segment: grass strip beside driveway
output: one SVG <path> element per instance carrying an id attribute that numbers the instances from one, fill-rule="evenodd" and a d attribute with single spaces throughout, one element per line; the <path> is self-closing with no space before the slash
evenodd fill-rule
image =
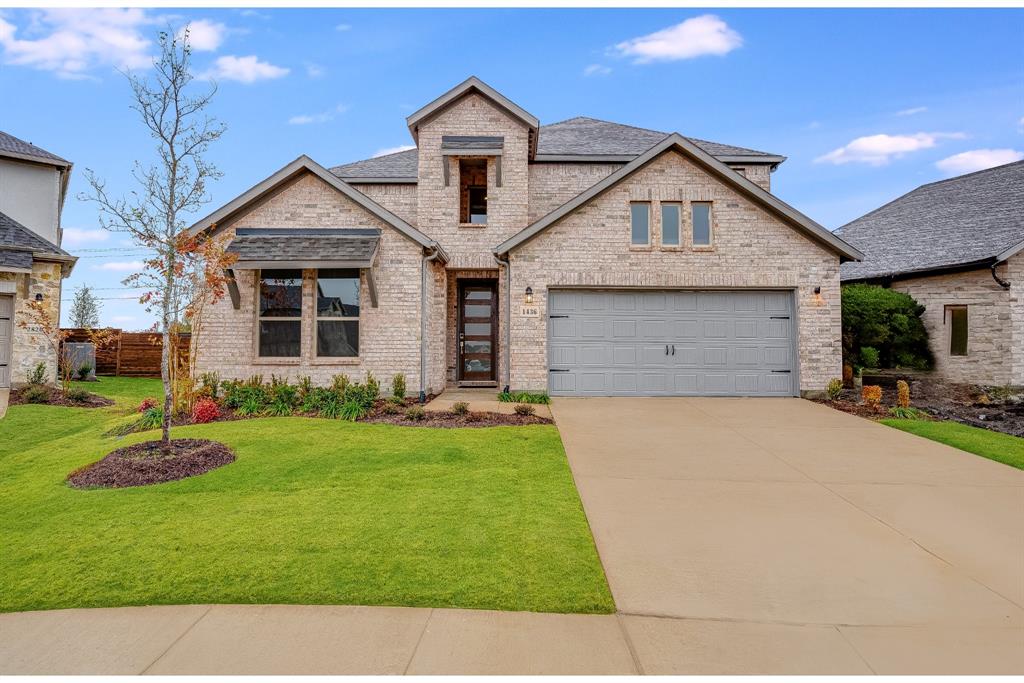
<path id="1" fill-rule="evenodd" d="M 102 435 L 144 396 L 159 394 L 159 383 L 151 380 L 107 378 L 89 388 L 119 401 L 113 408 L 87 409 L 30 405 L 12 407 L 0 426 L 0 521 L 5 549 L 0 554 L 0 611 L 154 604 L 221 603 L 371 604 L 568 612 L 610 612 L 615 609 L 555 426 L 442 429 L 400 427 L 308 418 L 266 418 L 178 428 L 175 436 L 221 440 L 236 450 L 238 461 L 195 478 L 151 486 L 116 490 L 73 490 L 64 482 L 68 473 L 125 444 L 155 438 L 156 431 L 116 440 Z"/>
<path id="2" fill-rule="evenodd" d="M 1024 470 L 1024 439 L 1010 435 L 978 428 L 951 421 L 910 420 L 898 419 L 886 419 L 880 421 L 886 425 L 1009 465 Z"/>

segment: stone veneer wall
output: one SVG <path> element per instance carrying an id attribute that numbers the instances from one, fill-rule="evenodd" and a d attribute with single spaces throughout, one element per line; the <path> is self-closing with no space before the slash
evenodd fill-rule
<path id="1" fill-rule="evenodd" d="M 20 324 L 27 321 L 28 302 L 34 300 L 37 294 L 42 294 L 45 307 L 55 320 L 59 320 L 61 307 L 61 292 L 62 286 L 61 265 L 54 263 L 34 261 L 31 274 L 0 273 L 0 281 L 14 281 L 15 285 L 10 374 L 11 386 L 19 386 L 26 383 L 28 373 L 40 362 L 45 363 L 47 370 L 46 377 L 49 382 L 57 382 L 57 359 L 51 344 L 37 328 L 22 328 Z"/>
<path id="2" fill-rule="evenodd" d="M 1024 258 L 1019 255 L 997 269 L 998 276 L 1011 282 L 1011 290 L 1005 290 L 994 281 L 988 269 L 899 280 L 892 283 L 892 289 L 907 293 L 926 308 L 922 318 L 928 331 L 937 374 L 954 382 L 989 384 L 1024 384 L 1024 372 L 1020 372 L 1024 351 L 1024 304 L 1019 293 L 1024 287 Z M 945 306 L 966 305 L 968 309 L 968 356 L 953 356 L 949 355 L 949 328 Z"/>
<path id="3" fill-rule="evenodd" d="M 217 371 L 224 378 L 246 378 L 255 374 L 286 376 L 292 380 L 309 375 L 316 384 L 327 385 L 333 375 L 344 373 L 355 379 L 363 379 L 367 371 L 372 371 L 385 387 L 389 385 L 392 374 L 405 373 L 410 391 L 418 390 L 420 373 L 420 287 L 421 247 L 382 222 L 314 176 L 306 174 L 224 228 L 229 233 L 238 228 L 339 227 L 376 227 L 383 231 L 375 269 L 375 278 L 378 294 L 378 308 L 371 307 L 368 286 L 364 274 L 360 294 L 360 356 L 352 359 L 319 359 L 315 357 L 315 327 L 313 323 L 315 284 L 312 270 L 305 271 L 303 300 L 302 357 L 294 360 L 260 359 L 256 352 L 256 321 L 257 289 L 254 271 L 236 271 L 241 301 L 240 310 L 235 310 L 229 297 L 224 297 L 209 313 L 196 343 L 198 372 Z"/>
<path id="4" fill-rule="evenodd" d="M 841 325 L 838 256 L 805 236 L 716 179 L 677 152 L 667 153 L 511 253 L 513 293 L 531 286 L 541 310 L 538 318 L 520 318 L 514 305 L 511 327 L 512 383 L 513 389 L 547 389 L 546 306 L 548 289 L 567 286 L 671 288 L 791 288 L 797 291 L 797 307 L 800 390 L 810 392 L 822 391 L 830 378 L 841 375 Z M 713 201 L 714 249 L 660 248 L 660 201 Z M 630 201 L 651 201 L 651 247 L 630 246 Z M 683 240 L 690 236 L 689 212 L 684 210 Z M 821 286 L 821 299 L 818 303 L 812 289 Z"/>
<path id="5" fill-rule="evenodd" d="M 417 219 L 419 229 L 440 243 L 450 257 L 449 269 L 494 268 L 492 248 L 527 225 L 529 196 L 528 129 L 480 95 L 472 94 L 457 101 L 420 127 L 418 135 L 419 162 Z M 459 226 L 459 157 L 441 157 L 441 140 L 444 135 L 472 135 L 503 136 L 502 187 L 496 185 L 496 165 L 493 157 L 488 158 L 488 225 Z M 444 185 L 444 163 L 449 166 L 449 186 Z"/>

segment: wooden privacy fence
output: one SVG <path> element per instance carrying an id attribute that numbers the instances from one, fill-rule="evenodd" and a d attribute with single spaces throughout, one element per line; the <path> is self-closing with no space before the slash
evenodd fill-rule
<path id="1" fill-rule="evenodd" d="M 150 332 L 125 332 L 115 328 L 113 339 L 108 343 L 96 349 L 96 374 L 132 377 L 159 377 L 161 373 L 162 334 Z M 178 334 L 176 348 L 180 362 L 187 365 L 189 359 L 191 335 L 187 333 Z M 90 342 L 87 329 L 64 329 L 68 336 L 64 339 L 69 342 Z"/>

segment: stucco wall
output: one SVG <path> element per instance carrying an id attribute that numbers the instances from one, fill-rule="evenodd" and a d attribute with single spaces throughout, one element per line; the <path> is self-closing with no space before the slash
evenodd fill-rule
<path id="1" fill-rule="evenodd" d="M 547 387 L 546 308 L 548 288 L 563 286 L 674 288 L 784 288 L 797 290 L 797 305 L 800 387 L 804 391 L 821 391 L 830 378 L 841 375 L 839 257 L 795 230 L 717 180 L 675 151 L 667 153 L 511 253 L 513 294 L 532 287 L 541 312 L 538 318 L 520 318 L 514 305 L 511 327 L 512 387 L 516 389 L 543 389 Z M 714 250 L 693 250 L 684 243 L 690 236 L 689 210 L 683 209 L 683 248 L 660 249 L 660 201 L 713 201 Z M 630 201 L 651 201 L 652 247 L 635 248 L 630 245 Z M 820 303 L 812 291 L 821 286 Z"/>
<path id="2" fill-rule="evenodd" d="M 60 175 L 55 167 L 0 158 L 0 210 L 7 215 L 52 243 L 59 245 L 58 226 Z"/>
<path id="3" fill-rule="evenodd" d="M 0 281 L 14 282 L 14 313 L 10 370 L 10 379 L 13 387 L 26 383 L 27 374 L 40 362 L 45 362 L 47 382 L 57 382 L 57 359 L 52 344 L 35 324 L 25 328 L 21 324 L 30 322 L 28 302 L 35 300 L 36 294 L 42 294 L 45 308 L 55 321 L 60 319 L 61 268 L 58 263 L 34 262 L 31 274 L 0 273 Z"/>
<path id="4" fill-rule="evenodd" d="M 472 94 L 461 99 L 420 127 L 418 140 L 419 158 L 417 225 L 421 231 L 440 242 L 451 258 L 448 268 L 494 268 L 493 247 L 525 227 L 527 223 L 529 192 L 528 149 L 528 130 L 524 125 L 493 105 L 483 96 Z M 458 157 L 449 157 L 442 162 L 441 143 L 443 135 L 480 135 L 504 137 L 502 161 L 502 186 L 497 187 L 495 158 L 488 158 L 488 222 L 486 226 L 461 227 L 459 223 L 459 170 Z M 444 162 L 449 166 L 449 186 L 444 186 Z"/>
<path id="5" fill-rule="evenodd" d="M 926 308 L 922 318 L 929 333 L 930 347 L 934 356 L 936 374 L 955 382 L 990 384 L 1024 384 L 1024 377 L 1020 371 L 1021 357 L 1024 353 L 1024 316 L 1018 290 L 1024 286 L 1020 276 L 1024 274 L 1020 255 L 997 268 L 997 273 L 1015 285 L 1009 291 L 1002 288 L 993 279 L 988 269 L 894 281 L 891 286 L 894 290 L 906 292 Z M 966 305 L 968 310 L 968 352 L 966 356 L 950 356 L 949 351 L 949 322 L 945 308 L 952 305 Z"/>
<path id="6" fill-rule="evenodd" d="M 303 297 L 302 356 L 294 361 L 270 361 L 259 358 L 256 352 L 256 330 L 257 290 L 254 271 L 236 271 L 241 301 L 240 309 L 235 310 L 229 297 L 224 297 L 210 312 L 196 345 L 198 371 L 218 371 L 223 378 L 246 378 L 254 374 L 286 376 L 293 380 L 301 376 L 311 376 L 316 384 L 328 384 L 333 375 L 343 373 L 361 380 L 369 370 L 386 386 L 397 371 L 405 374 L 410 391 L 418 390 L 420 371 L 420 285 L 421 248 L 314 176 L 308 173 L 225 228 L 228 234 L 237 228 L 344 227 L 375 227 L 383 230 L 375 270 L 379 308 L 372 308 L 365 273 L 360 292 L 360 340 L 359 357 L 354 359 L 315 359 L 315 331 L 313 322 L 315 286 L 312 280 L 314 271 L 307 271 Z"/>

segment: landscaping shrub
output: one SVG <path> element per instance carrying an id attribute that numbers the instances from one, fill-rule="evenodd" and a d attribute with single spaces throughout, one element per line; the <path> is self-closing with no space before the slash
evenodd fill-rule
<path id="1" fill-rule="evenodd" d="M 90 392 L 84 388 L 76 387 L 68 389 L 65 395 L 68 400 L 79 403 L 87 402 L 90 397 Z"/>
<path id="2" fill-rule="evenodd" d="M 399 373 L 394 375 L 392 379 L 392 397 L 396 399 L 403 400 L 406 395 L 406 379 L 404 375 Z"/>
<path id="3" fill-rule="evenodd" d="M 498 397 L 499 401 L 504 402 L 535 404 L 550 404 L 550 397 L 544 392 L 524 392 L 501 392 Z"/>
<path id="4" fill-rule="evenodd" d="M 378 381 L 371 372 L 367 372 L 365 384 L 365 390 L 367 399 L 372 403 L 374 401 L 380 396 L 380 385 Z"/>
<path id="5" fill-rule="evenodd" d="M 301 376 L 296 386 L 296 404 L 301 406 L 305 405 L 308 397 L 313 389 L 313 385 L 310 376 Z"/>
<path id="6" fill-rule="evenodd" d="M 27 381 L 29 385 L 36 386 L 41 386 L 45 384 L 46 370 L 45 362 L 39 362 L 34 366 L 32 370 L 27 373 Z"/>
<path id="7" fill-rule="evenodd" d="M 862 387 L 862 398 L 865 403 L 872 407 L 876 406 L 880 403 L 882 396 L 882 388 L 877 385 L 868 385 Z"/>
<path id="8" fill-rule="evenodd" d="M 460 401 L 453 404 L 452 407 L 452 412 L 458 415 L 463 416 L 469 413 L 469 403 Z"/>
<path id="9" fill-rule="evenodd" d="M 77 372 L 78 379 L 82 381 L 86 380 L 92 371 L 92 364 L 84 363 L 78 367 Z"/>
<path id="10" fill-rule="evenodd" d="M 215 372 L 207 372 L 201 374 L 200 379 L 201 385 L 200 394 L 209 398 L 215 401 L 219 399 L 219 391 L 221 384 L 219 373 Z"/>
<path id="11" fill-rule="evenodd" d="M 860 350 L 860 357 L 861 363 L 864 368 L 869 368 L 874 369 L 880 367 L 880 355 L 878 350 L 873 347 L 862 347 Z"/>
<path id="12" fill-rule="evenodd" d="M 868 346 L 878 351 L 877 367 L 890 368 L 896 365 L 917 369 L 926 369 L 932 366 L 932 357 L 928 347 L 928 334 L 921 317 L 925 309 L 908 294 L 874 285 L 855 284 L 842 286 L 842 333 L 843 351 L 845 362 L 852 365 L 861 365 L 861 351 Z"/>
<path id="13" fill-rule="evenodd" d="M 337 397 L 334 391 L 331 389 L 320 387 L 311 387 L 306 393 L 301 402 L 300 407 L 303 412 L 310 413 L 319 413 L 323 410 L 324 406 L 333 401 L 337 402 Z"/>
<path id="14" fill-rule="evenodd" d="M 330 419 L 336 419 L 341 418 L 343 402 L 341 398 L 337 392 L 333 390 L 327 390 L 321 395 L 321 399 L 318 411 L 319 416 Z"/>
<path id="15" fill-rule="evenodd" d="M 272 383 L 271 392 L 271 400 L 267 411 L 270 415 L 279 416 L 287 416 L 292 414 L 297 400 L 298 388 L 283 381 Z"/>
<path id="16" fill-rule="evenodd" d="M 418 406 L 411 406 L 406 410 L 405 415 L 406 418 L 413 421 L 421 421 L 425 419 L 426 413 L 422 407 Z"/>
<path id="17" fill-rule="evenodd" d="M 332 389 L 340 395 L 344 395 L 350 382 L 349 378 L 344 374 L 339 374 L 332 377 Z"/>
<path id="18" fill-rule="evenodd" d="M 535 407 L 532 405 L 524 403 L 518 403 L 514 408 L 515 414 L 522 416 L 530 416 L 535 415 L 536 411 Z"/>
<path id="19" fill-rule="evenodd" d="M 901 408 L 910 408 L 910 389 L 908 383 L 902 379 L 897 381 L 897 406 Z"/>
<path id="20" fill-rule="evenodd" d="M 133 431 L 142 431 L 161 427 L 163 420 L 163 409 L 155 405 L 144 410 L 134 424 L 135 428 Z"/>
<path id="21" fill-rule="evenodd" d="M 402 412 L 403 406 L 404 404 L 393 401 L 388 401 L 383 404 L 382 409 L 382 413 L 389 415 L 396 415 Z"/>
<path id="22" fill-rule="evenodd" d="M 896 406 L 889 409 L 889 414 L 894 417 L 900 419 L 921 419 L 927 416 L 926 414 L 916 408 L 904 406 Z"/>
<path id="23" fill-rule="evenodd" d="M 844 381 L 840 378 L 833 378 L 828 383 L 826 387 L 826 393 L 829 400 L 833 401 L 838 400 L 844 387 Z"/>
<path id="24" fill-rule="evenodd" d="M 340 411 L 340 417 L 345 420 L 353 422 L 364 416 L 367 412 L 367 408 L 360 402 L 356 400 L 347 400 L 342 405 Z"/>
<path id="25" fill-rule="evenodd" d="M 202 398 L 195 402 L 192 412 L 192 421 L 198 424 L 202 424 L 210 422 L 220 417 L 220 411 L 216 402 L 210 398 Z"/>
<path id="26" fill-rule="evenodd" d="M 251 416 L 258 415 L 263 412 L 263 403 L 256 394 L 248 394 L 237 408 L 237 413 L 242 416 Z"/>
<path id="27" fill-rule="evenodd" d="M 143 413 L 152 408 L 160 406 L 156 398 L 148 397 L 142 401 L 138 407 L 137 412 Z"/>
<path id="28" fill-rule="evenodd" d="M 44 404 L 49 402 L 49 390 L 44 386 L 36 384 L 28 386 L 22 393 L 22 398 L 26 403 L 37 404 Z"/>

